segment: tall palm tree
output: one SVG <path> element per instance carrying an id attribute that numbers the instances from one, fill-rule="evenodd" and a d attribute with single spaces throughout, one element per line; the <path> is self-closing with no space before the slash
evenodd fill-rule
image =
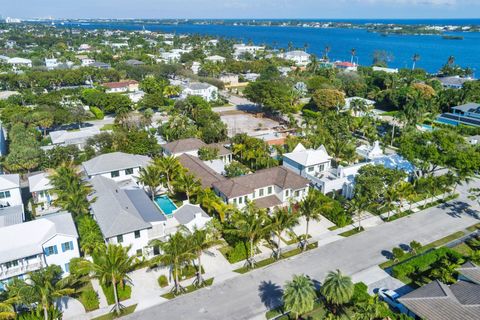
<path id="1" fill-rule="evenodd" d="M 326 301 L 334 306 L 333 313 L 336 313 L 337 307 L 347 303 L 351 300 L 354 290 L 354 285 L 350 277 L 343 275 L 338 269 L 335 271 L 330 271 L 327 275 L 323 284 L 321 288 L 321 294 L 325 297 Z"/>
<path id="2" fill-rule="evenodd" d="M 171 235 L 167 241 L 154 240 L 150 242 L 150 245 L 154 247 L 160 247 L 162 254 L 152 259 L 151 261 L 153 265 L 158 264 L 169 266 L 174 278 L 174 286 L 171 291 L 175 294 L 179 294 L 184 290 L 179 281 L 179 275 L 182 267 L 195 258 L 195 254 L 190 246 L 184 234 L 179 231 L 172 235 Z"/>
<path id="3" fill-rule="evenodd" d="M 451 66 L 455 63 L 455 58 L 452 54 L 451 57 L 450 55 L 447 61 L 447 63 L 450 67 Z"/>
<path id="4" fill-rule="evenodd" d="M 251 268 L 255 267 L 254 255 L 256 247 L 261 240 L 264 239 L 266 234 L 268 234 L 270 227 L 270 222 L 265 210 L 259 209 L 252 202 L 248 202 L 242 211 L 237 212 L 233 220 L 233 227 L 224 230 L 224 232 L 235 235 L 245 240 L 245 243 L 249 243 L 249 253 L 247 259 L 247 266 Z"/>
<path id="5" fill-rule="evenodd" d="M 300 216 L 304 217 L 306 221 L 306 225 L 305 232 L 301 245 L 303 250 L 306 250 L 308 241 L 309 233 L 309 225 L 311 220 L 318 221 L 322 218 L 321 214 L 324 207 L 319 203 L 317 195 L 315 190 L 310 189 L 308 194 L 306 198 L 301 202 L 300 201 L 299 210 Z"/>
<path id="6" fill-rule="evenodd" d="M 367 207 L 368 205 L 368 201 L 363 197 L 354 197 L 354 198 L 350 200 L 350 209 L 352 214 L 357 216 L 358 224 L 358 230 L 361 230 L 362 226 L 361 225 L 361 215 Z"/>
<path id="7" fill-rule="evenodd" d="M 193 252 L 196 256 L 198 261 L 197 270 L 197 278 L 195 282 L 198 287 L 202 286 L 204 281 L 202 274 L 202 261 L 201 259 L 204 252 L 208 253 L 208 249 L 222 242 L 216 237 L 214 232 L 210 228 L 200 229 L 195 228 L 192 233 L 187 236 L 188 245 Z"/>
<path id="8" fill-rule="evenodd" d="M 303 275 L 294 275 L 292 281 L 288 281 L 285 285 L 284 289 L 283 300 L 285 305 L 285 309 L 289 311 L 294 314 L 296 320 L 300 315 L 313 310 L 314 304 L 317 297 L 314 285 L 312 281 L 307 276 Z"/>
<path id="9" fill-rule="evenodd" d="M 275 253 L 276 259 L 280 259 L 281 255 L 281 236 L 284 231 L 292 228 L 299 223 L 298 219 L 298 215 L 292 213 L 289 209 L 285 208 L 280 208 L 275 211 L 271 217 L 271 230 L 277 238 L 277 249 Z"/>
<path id="10" fill-rule="evenodd" d="M 167 187 L 170 193 L 174 192 L 173 191 L 173 182 L 182 172 L 182 167 L 179 161 L 176 157 L 172 156 L 168 156 L 164 157 L 154 158 L 154 165 L 158 167 L 160 171 L 164 174 L 166 182 Z"/>
<path id="11" fill-rule="evenodd" d="M 387 216 L 387 221 L 390 217 L 391 213 L 391 211 L 393 211 L 396 207 L 398 211 L 399 206 L 397 205 L 395 206 L 394 202 L 398 201 L 400 196 L 396 185 L 391 185 L 393 186 L 388 187 L 384 195 L 384 199 L 385 207 L 386 207 L 388 211 Z"/>
<path id="12" fill-rule="evenodd" d="M 308 65 L 307 66 L 308 71 L 315 74 L 319 67 L 319 63 L 318 59 L 316 55 L 312 54 L 310 58 L 310 61 Z"/>
<path id="13" fill-rule="evenodd" d="M 158 166 L 151 165 L 144 168 L 141 168 L 139 173 L 138 180 L 143 185 L 148 187 L 149 191 L 152 201 L 154 200 L 156 195 L 158 191 L 158 187 L 162 184 L 162 174 L 158 167 Z"/>
<path id="14" fill-rule="evenodd" d="M 95 251 L 100 250 L 104 250 L 105 246 L 104 239 L 99 226 L 95 220 L 89 215 L 85 215 L 77 218 L 76 222 L 79 234 L 83 235 L 79 239 L 81 249 L 86 256 L 91 255 Z"/>
<path id="15" fill-rule="evenodd" d="M 329 56 L 328 55 L 331 50 L 331 48 L 328 44 L 326 47 L 325 45 L 325 56 L 324 54 L 325 60 L 329 61 L 327 60 L 329 60 Z"/>
<path id="16" fill-rule="evenodd" d="M 201 185 L 198 179 L 197 179 L 191 174 L 186 173 L 188 174 L 183 174 L 179 176 L 175 183 L 176 188 L 180 191 L 184 192 L 187 197 L 187 199 L 190 203 L 190 198 L 201 190 Z"/>
<path id="17" fill-rule="evenodd" d="M 417 53 L 415 53 L 412 57 L 413 64 L 412 65 L 412 70 L 415 70 L 416 64 L 416 62 L 420 60 L 420 55 Z"/>
<path id="18" fill-rule="evenodd" d="M 352 48 L 350 52 L 351 52 L 351 63 L 354 64 L 354 59 L 356 55 L 356 49 L 354 48 Z"/>
<path id="19" fill-rule="evenodd" d="M 74 279 L 71 277 L 62 278 L 62 271 L 60 267 L 56 265 L 52 265 L 35 272 L 29 273 L 28 280 L 22 280 L 18 279 L 7 286 L 7 291 L 10 297 L 12 297 L 18 302 L 28 305 L 35 303 L 43 310 L 43 316 L 45 320 L 49 320 L 49 310 L 53 307 L 56 299 L 66 296 L 72 296 L 75 292 L 74 285 Z"/>
<path id="20" fill-rule="evenodd" d="M 116 314 L 119 315 L 121 311 L 118 293 L 118 287 L 119 285 L 122 289 L 126 282 L 131 282 L 131 278 L 129 277 L 128 273 L 134 269 L 137 264 L 137 257 L 131 257 L 128 253 L 131 247 L 123 247 L 119 245 L 108 244 L 103 250 L 98 250 L 93 253 L 93 261 L 85 260 L 79 263 L 79 272 L 90 273 L 91 276 L 99 280 L 101 284 L 108 286 L 112 286 L 114 294 L 115 304 L 114 309 Z"/>

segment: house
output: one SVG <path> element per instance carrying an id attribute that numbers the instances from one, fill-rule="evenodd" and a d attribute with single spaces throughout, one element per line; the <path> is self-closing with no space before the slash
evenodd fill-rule
<path id="1" fill-rule="evenodd" d="M 262 46 L 249 45 L 241 44 L 234 44 L 233 47 L 234 51 L 234 55 L 237 59 L 246 53 L 254 55 L 258 52 L 260 51 L 264 51 L 266 47 Z"/>
<path id="2" fill-rule="evenodd" d="M 394 73 L 394 74 L 398 73 L 398 68 L 392 68 L 382 67 L 374 66 L 372 67 L 373 71 L 377 71 L 389 73 Z"/>
<path id="3" fill-rule="evenodd" d="M 287 60 L 294 62 L 296 65 L 303 66 L 307 65 L 310 61 L 311 55 L 305 52 L 306 51 L 297 50 L 293 50 L 295 51 L 291 51 L 280 54 L 280 57 Z"/>
<path id="4" fill-rule="evenodd" d="M 0 291 L 12 278 L 25 278 L 27 273 L 39 270 L 50 265 L 57 265 L 61 267 L 65 275 L 69 275 L 69 264 L 71 259 L 80 257 L 78 245 L 78 234 L 74 223 L 71 214 L 67 212 L 63 212 L 33 220 L 28 222 L 13 225 L 1 228 L 0 237 Z"/>
<path id="5" fill-rule="evenodd" d="M 198 179 L 204 189 L 211 188 L 214 183 L 224 181 L 228 179 L 223 176 L 214 170 L 203 161 L 197 157 L 186 153 L 178 157 L 180 163 L 189 173 L 194 175 L 196 179 Z"/>
<path id="6" fill-rule="evenodd" d="M 283 155 L 283 166 L 299 175 L 308 179 L 309 174 L 314 176 L 318 174 L 329 170 L 331 166 L 331 161 L 332 157 L 329 156 L 324 146 L 321 146 L 317 149 L 306 149 L 300 142 L 292 152 Z"/>
<path id="7" fill-rule="evenodd" d="M 101 62 L 96 61 L 98 62 L 94 62 L 88 65 L 95 68 L 104 69 L 110 69 L 110 64 Z"/>
<path id="8" fill-rule="evenodd" d="M 208 101 L 214 101 L 218 99 L 218 88 L 212 85 L 206 83 L 196 82 L 192 82 L 187 84 L 183 85 L 183 90 L 181 94 L 181 98 L 184 99 L 189 96 L 193 95 L 194 96 L 199 96 Z"/>
<path id="9" fill-rule="evenodd" d="M 479 318 L 480 312 L 480 268 L 471 262 L 467 262 L 456 270 L 459 272 L 459 278 L 457 282 L 448 286 L 437 279 L 399 298 L 398 301 L 404 305 L 409 310 L 408 315 L 415 318 L 415 317 L 432 320 L 474 320 Z"/>
<path id="10" fill-rule="evenodd" d="M 237 177 L 216 182 L 212 184 L 214 192 L 222 198 L 225 203 L 233 204 L 240 208 L 244 207 L 248 201 L 252 201 L 260 208 L 266 208 L 270 209 L 275 207 L 288 205 L 291 201 L 296 202 L 303 200 L 308 193 L 309 185 L 309 180 L 281 166 L 260 170 L 252 174 Z"/>
<path id="11" fill-rule="evenodd" d="M 152 255 L 148 244 L 151 239 L 166 237 L 166 226 L 167 218 L 151 200 L 143 190 L 136 186 L 135 187 L 121 188 L 116 181 L 100 175 L 96 175 L 89 181 L 94 191 L 90 197 L 96 199 L 91 205 L 91 212 L 99 226 L 106 243 L 117 244 L 124 246 L 131 246 L 129 255 L 146 256 Z"/>
<path id="12" fill-rule="evenodd" d="M 53 58 L 50 59 L 46 58 L 45 59 L 45 65 L 48 70 L 52 70 L 57 68 L 60 63 L 59 63 L 57 59 Z"/>
<path id="13" fill-rule="evenodd" d="M 218 150 L 218 159 L 222 160 L 225 164 L 229 164 L 232 160 L 233 156 L 232 152 L 221 144 L 206 144 L 201 140 L 197 138 L 189 138 L 185 139 L 182 139 L 170 142 L 162 145 L 162 148 L 165 155 L 170 156 L 179 156 L 183 154 L 188 154 L 193 156 L 198 157 L 198 153 L 199 149 L 204 148 L 213 148 Z"/>
<path id="14" fill-rule="evenodd" d="M 170 63 L 179 61 L 181 57 L 181 53 L 177 52 L 164 52 L 160 53 L 161 60 L 165 62 L 170 62 Z"/>
<path id="15" fill-rule="evenodd" d="M 345 61 L 335 61 L 334 64 L 335 68 L 346 71 L 357 71 L 357 65 L 354 63 L 349 62 Z"/>
<path id="16" fill-rule="evenodd" d="M 113 82 L 103 83 L 102 86 L 106 88 L 106 93 L 117 93 L 134 92 L 139 90 L 139 85 L 138 81 L 132 80 L 124 80 L 126 81 Z"/>
<path id="17" fill-rule="evenodd" d="M 178 225 L 182 225 L 186 227 L 190 232 L 194 232 L 195 228 L 200 230 L 205 228 L 206 226 L 212 219 L 199 205 L 195 205 L 188 203 L 184 203 L 181 207 L 177 209 L 172 213 L 173 217 L 178 223 Z"/>
<path id="18" fill-rule="evenodd" d="M 194 74 L 198 74 L 201 68 L 201 64 L 198 62 L 193 62 L 191 68 L 191 69 Z"/>
<path id="19" fill-rule="evenodd" d="M 235 74 L 231 73 L 224 73 L 219 76 L 219 80 L 223 82 L 223 83 L 227 85 L 232 86 L 238 85 L 239 81 L 239 76 Z"/>
<path id="20" fill-rule="evenodd" d="M 476 136 L 471 136 L 467 138 L 467 141 L 472 145 L 476 145 L 480 144 L 480 135 L 474 135 Z"/>
<path id="21" fill-rule="evenodd" d="M 205 58 L 205 60 L 210 62 L 217 63 L 222 63 L 226 61 L 226 58 L 223 57 L 218 55 L 212 55 L 214 56 L 209 56 Z"/>
<path id="22" fill-rule="evenodd" d="M 145 63 L 141 61 L 133 59 L 131 59 L 126 61 L 125 60 L 125 64 L 129 66 L 134 66 L 132 67 L 141 66 L 145 64 Z"/>
<path id="23" fill-rule="evenodd" d="M 87 44 L 81 44 L 78 49 L 79 52 L 87 52 L 91 50 L 91 46 Z"/>
<path id="24" fill-rule="evenodd" d="M 473 126 L 480 127 L 480 103 L 468 103 L 463 105 L 452 107 L 452 111 L 449 113 L 444 113 L 437 117 L 436 121 L 442 123 L 457 126 L 461 124 Z"/>
<path id="25" fill-rule="evenodd" d="M 66 130 L 50 131 L 49 136 L 51 141 L 51 145 L 45 146 L 44 149 L 50 149 L 55 146 L 64 146 L 73 145 L 77 146 L 82 151 L 88 139 L 92 137 L 101 133 L 99 129 L 95 127 L 90 128 L 83 128 L 79 130 L 75 130 L 71 131 Z"/>
<path id="26" fill-rule="evenodd" d="M 21 94 L 17 91 L 0 91 L 0 100 L 6 100 L 10 97 L 16 95 L 17 95 Z"/>
<path id="27" fill-rule="evenodd" d="M 81 60 L 81 66 L 90 66 L 94 64 L 95 62 L 95 60 L 87 57 L 83 57 L 79 60 Z"/>
<path id="28" fill-rule="evenodd" d="M 441 83 L 444 88 L 451 89 L 461 89 L 465 83 L 470 81 L 474 81 L 474 79 L 470 78 L 465 78 L 457 76 L 451 76 L 447 77 L 440 77 L 436 79 Z"/>
<path id="29" fill-rule="evenodd" d="M 361 157 L 366 160 L 372 160 L 376 158 L 384 156 L 383 155 L 383 151 L 380 145 L 379 141 L 375 141 L 373 145 L 374 146 L 370 146 L 365 144 L 360 146 L 356 148 L 356 153 Z"/>
<path id="30" fill-rule="evenodd" d="M 23 200 L 22 199 L 20 187 L 20 176 L 17 174 L 2 174 L 0 177 L 0 216 L 4 217 L 0 219 L 0 226 L 10 225 L 15 223 L 25 221 Z"/>
<path id="31" fill-rule="evenodd" d="M 52 205 L 53 201 L 58 197 L 52 192 L 53 186 L 46 172 L 41 172 L 29 176 L 28 179 L 29 186 L 29 190 L 32 196 L 33 204 L 37 205 L 36 210 L 37 215 L 40 215 L 54 211 L 58 211 L 58 209 Z"/>
<path id="32" fill-rule="evenodd" d="M 244 79 L 247 81 L 252 82 L 257 80 L 260 76 L 260 74 L 256 73 L 252 73 L 248 72 L 250 73 L 243 74 Z"/>
<path id="33" fill-rule="evenodd" d="M 15 58 L 11 58 L 6 62 L 11 65 L 15 68 L 22 67 L 26 67 L 31 68 L 32 66 L 32 60 L 18 57 L 13 57 Z"/>
<path id="34" fill-rule="evenodd" d="M 96 176 L 103 176 L 118 181 L 130 179 L 138 176 L 140 168 L 148 166 L 151 160 L 148 156 L 130 154 L 119 152 L 109 153 L 100 155 L 87 161 L 82 164 L 84 171 L 89 178 L 92 178 Z"/>

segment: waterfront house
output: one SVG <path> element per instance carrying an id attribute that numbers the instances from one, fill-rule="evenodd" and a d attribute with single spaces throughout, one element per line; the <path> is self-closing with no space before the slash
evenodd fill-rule
<path id="1" fill-rule="evenodd" d="M 23 200 L 22 199 L 20 187 L 20 176 L 17 174 L 2 174 L 0 177 L 0 226 L 4 226 L 14 224 L 25 221 Z"/>
<path id="2" fill-rule="evenodd" d="M 335 68 L 346 71 L 357 71 L 357 65 L 354 63 L 349 62 L 345 61 L 335 61 L 334 64 Z"/>
<path id="3" fill-rule="evenodd" d="M 303 66 L 307 65 L 310 61 L 311 55 L 305 52 L 306 51 L 297 50 L 293 50 L 295 51 L 291 51 L 280 54 L 279 57 L 293 62 L 297 65 L 299 66 Z"/>
<path id="4" fill-rule="evenodd" d="M 43 217 L 27 222 L 4 227 L 0 229 L 0 291 L 12 278 L 25 278 L 27 273 L 35 271 L 51 265 L 59 265 L 67 276 L 69 272 L 69 264 L 71 259 L 80 257 L 77 239 L 79 237 L 74 223 L 71 214 L 67 212 L 63 212 Z"/>
<path id="5" fill-rule="evenodd" d="M 234 53 L 235 58 L 239 58 L 243 55 L 247 53 L 250 54 L 255 55 L 258 53 L 256 52 L 264 51 L 265 47 L 264 46 L 246 45 L 242 43 L 243 44 L 235 44 L 233 45 Z"/>
<path id="6" fill-rule="evenodd" d="M 461 124 L 471 126 L 480 127 L 480 103 L 467 103 L 467 104 L 456 106 L 451 108 L 452 111 L 448 113 L 444 113 L 439 116 L 436 121 L 442 123 L 457 126 Z"/>
<path id="7" fill-rule="evenodd" d="M 436 79 L 441 83 L 444 88 L 451 89 L 461 89 L 465 83 L 470 81 L 474 81 L 476 79 L 469 78 L 465 78 L 458 76 L 450 76 L 446 77 L 440 77 Z"/>
<path id="8" fill-rule="evenodd" d="M 305 178 L 283 167 L 280 166 L 261 170 L 251 174 L 237 177 L 216 182 L 212 184 L 214 192 L 222 198 L 225 203 L 233 204 L 240 208 L 244 207 L 248 201 L 253 201 L 258 207 L 269 209 L 280 206 L 286 206 L 293 202 L 297 202 L 303 200 L 308 193 L 309 185 L 309 181 Z"/>
<path id="9" fill-rule="evenodd" d="M 391 73 L 395 74 L 398 73 L 398 68 L 392 68 L 382 67 L 374 66 L 372 67 L 373 71 L 378 71 L 382 72 Z"/>
<path id="10" fill-rule="evenodd" d="M 117 93 L 134 92 L 139 90 L 139 84 L 137 81 L 133 80 L 124 80 L 126 81 L 113 82 L 103 83 L 102 86 L 106 88 L 106 93 Z"/>
<path id="11" fill-rule="evenodd" d="M 90 178 L 97 176 L 103 176 L 117 181 L 126 180 L 137 177 L 139 173 L 140 168 L 148 166 L 152 160 L 147 156 L 130 154 L 119 152 L 113 152 L 111 153 L 103 154 L 82 163 L 83 169 L 86 175 Z"/>
<path id="12" fill-rule="evenodd" d="M 207 83 L 196 82 L 192 82 L 183 85 L 183 90 L 180 97 L 184 99 L 189 96 L 198 96 L 202 98 L 207 101 L 214 101 L 218 99 L 218 88 L 214 86 Z"/>

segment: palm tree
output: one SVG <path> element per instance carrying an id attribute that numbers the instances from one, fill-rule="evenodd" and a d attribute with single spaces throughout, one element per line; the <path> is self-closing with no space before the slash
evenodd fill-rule
<path id="1" fill-rule="evenodd" d="M 314 304 L 317 297 L 314 285 L 312 281 L 308 277 L 304 275 L 294 275 L 292 281 L 288 281 L 285 285 L 284 289 L 283 300 L 285 305 L 285 309 L 289 311 L 294 314 L 296 320 L 300 315 L 313 310 Z"/>
<path id="2" fill-rule="evenodd" d="M 254 255 L 256 247 L 261 240 L 264 239 L 266 234 L 268 234 L 270 227 L 270 222 L 268 216 L 264 210 L 259 209 L 250 201 L 243 210 L 237 212 L 233 221 L 233 227 L 224 230 L 225 233 L 235 235 L 245 240 L 245 244 L 249 243 L 249 252 L 246 263 L 251 268 L 255 266 Z"/>
<path id="3" fill-rule="evenodd" d="M 420 60 L 420 55 L 417 53 L 415 53 L 412 58 L 413 63 L 412 66 L 412 70 L 415 70 L 416 64 L 416 62 Z"/>
<path id="4" fill-rule="evenodd" d="M 331 50 L 331 47 L 327 45 L 326 47 L 325 45 L 325 56 L 324 54 L 325 60 L 329 61 L 327 60 L 329 60 L 329 56 L 328 55 Z"/>
<path id="5" fill-rule="evenodd" d="M 299 210 L 300 216 L 304 217 L 306 221 L 306 225 L 305 232 L 301 245 L 303 250 L 306 250 L 308 241 L 309 231 L 309 224 L 311 220 L 318 221 L 322 218 L 321 213 L 324 208 L 320 204 L 316 195 L 316 190 L 310 189 L 308 194 L 306 198 L 301 202 L 300 201 Z"/>
<path id="6" fill-rule="evenodd" d="M 118 287 L 119 285 L 122 289 L 126 282 L 131 282 L 131 278 L 127 274 L 134 269 L 137 264 L 136 257 L 130 257 L 128 253 L 131 247 L 132 246 L 124 247 L 117 245 L 109 244 L 102 250 L 98 250 L 93 253 L 93 262 L 86 260 L 79 263 L 79 272 L 89 273 L 94 278 L 98 279 L 100 283 L 106 286 L 112 286 L 113 289 L 115 302 L 114 309 L 117 315 L 120 315 L 121 309 L 118 294 Z"/>
<path id="7" fill-rule="evenodd" d="M 166 157 L 162 157 L 154 159 L 154 165 L 158 167 L 160 171 L 164 174 L 166 181 L 165 181 L 168 189 L 170 193 L 173 193 L 173 182 L 182 172 L 182 167 L 179 161 L 176 157 L 172 156 L 168 156 Z"/>
<path id="8" fill-rule="evenodd" d="M 139 173 L 138 180 L 143 185 L 148 187 L 151 197 L 152 201 L 154 200 L 157 193 L 158 189 L 162 182 L 162 174 L 158 167 L 158 166 L 151 165 L 144 168 L 141 168 Z"/>
<path id="9" fill-rule="evenodd" d="M 13 305 L 16 301 L 16 299 L 14 298 L 11 298 L 0 301 L 0 320 L 8 320 L 15 319 L 16 317 L 15 309 L 14 309 Z"/>
<path id="10" fill-rule="evenodd" d="M 351 50 L 351 63 L 354 64 L 354 59 L 356 55 L 356 50 L 357 49 L 353 48 Z"/>
<path id="11" fill-rule="evenodd" d="M 319 67 L 319 63 L 318 59 L 316 55 L 312 54 L 310 58 L 310 61 L 308 65 L 307 66 L 308 71 L 315 74 Z"/>
<path id="12" fill-rule="evenodd" d="M 350 202 L 350 209 L 352 213 L 352 214 L 357 216 L 358 224 L 358 230 L 362 230 L 361 223 L 361 215 L 367 207 L 368 203 L 366 199 L 362 197 L 354 197 Z"/>
<path id="13" fill-rule="evenodd" d="M 399 205 L 395 206 L 394 203 L 395 202 L 399 200 L 399 193 L 397 188 L 396 185 L 391 185 L 393 186 L 388 187 L 384 195 L 384 199 L 385 207 L 386 207 L 388 211 L 387 216 L 387 220 L 390 218 L 391 212 L 396 207 L 398 211 Z"/>
<path id="14" fill-rule="evenodd" d="M 85 255 L 91 255 L 95 251 L 100 250 L 104 250 L 105 244 L 104 239 L 99 226 L 95 220 L 89 215 L 78 217 L 76 221 L 78 233 L 82 235 L 79 240 L 81 249 Z"/>
<path id="15" fill-rule="evenodd" d="M 289 209 L 285 208 L 280 208 L 274 212 L 274 213 L 271 217 L 271 230 L 277 238 L 277 249 L 275 253 L 276 259 L 280 259 L 281 255 L 281 236 L 284 231 L 292 228 L 299 223 L 297 215 L 292 213 Z"/>
<path id="16" fill-rule="evenodd" d="M 198 261 L 196 285 L 200 287 L 203 285 L 204 280 L 202 274 L 202 263 L 201 258 L 203 253 L 209 251 L 207 250 L 216 245 L 222 242 L 217 238 L 215 236 L 211 229 L 207 228 L 203 229 L 199 229 L 195 228 L 191 234 L 187 238 L 189 248 L 193 251 L 196 256 Z"/>
<path id="17" fill-rule="evenodd" d="M 455 63 L 455 58 L 452 54 L 451 57 L 450 55 L 447 61 L 447 63 L 450 67 L 451 66 Z"/>
<path id="18" fill-rule="evenodd" d="M 351 300 L 354 290 L 354 285 L 350 277 L 343 275 L 338 269 L 335 271 L 330 271 L 327 275 L 323 284 L 321 288 L 321 294 L 325 297 L 326 301 L 334 306 L 333 313 L 336 313 L 337 307 L 347 303 Z"/>
<path id="19" fill-rule="evenodd" d="M 62 278 L 62 271 L 60 267 L 56 265 L 52 265 L 35 272 L 29 273 L 28 280 L 23 280 L 17 279 L 7 286 L 7 291 L 10 297 L 13 297 L 13 299 L 26 305 L 30 305 L 36 303 L 43 311 L 43 316 L 45 320 L 49 320 L 49 310 L 53 307 L 56 299 L 66 296 L 70 296 L 75 293 L 74 286 L 74 279 L 71 277 Z"/>
<path id="20" fill-rule="evenodd" d="M 190 203 L 190 200 L 191 196 L 197 194 L 201 189 L 201 185 L 198 179 L 197 179 L 191 174 L 181 174 L 178 178 L 175 183 L 175 185 L 179 191 L 181 191 L 185 193 L 187 197 L 187 199 Z"/>
<path id="21" fill-rule="evenodd" d="M 152 259 L 151 261 L 153 265 L 160 264 L 170 267 L 174 280 L 174 286 L 171 291 L 175 294 L 179 294 L 184 291 L 184 290 L 179 281 L 179 275 L 183 266 L 191 261 L 195 258 L 195 254 L 190 246 L 185 235 L 181 232 L 177 231 L 175 234 L 171 235 L 167 241 L 154 240 L 149 244 L 154 247 L 160 247 L 162 254 Z"/>
<path id="22" fill-rule="evenodd" d="M 169 85 L 164 88 L 163 91 L 164 96 L 168 98 L 172 97 L 177 96 L 180 94 L 181 90 L 179 86 L 173 86 Z"/>

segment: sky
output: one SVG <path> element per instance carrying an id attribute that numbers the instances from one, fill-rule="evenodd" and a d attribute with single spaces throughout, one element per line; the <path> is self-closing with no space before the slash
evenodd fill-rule
<path id="1" fill-rule="evenodd" d="M 328 18 L 332 19 L 337 18 L 353 19 L 372 18 L 480 18 L 480 0 L 0 0 L 0 15 L 4 17 L 33 18 L 155 18 L 260 18 Z"/>

